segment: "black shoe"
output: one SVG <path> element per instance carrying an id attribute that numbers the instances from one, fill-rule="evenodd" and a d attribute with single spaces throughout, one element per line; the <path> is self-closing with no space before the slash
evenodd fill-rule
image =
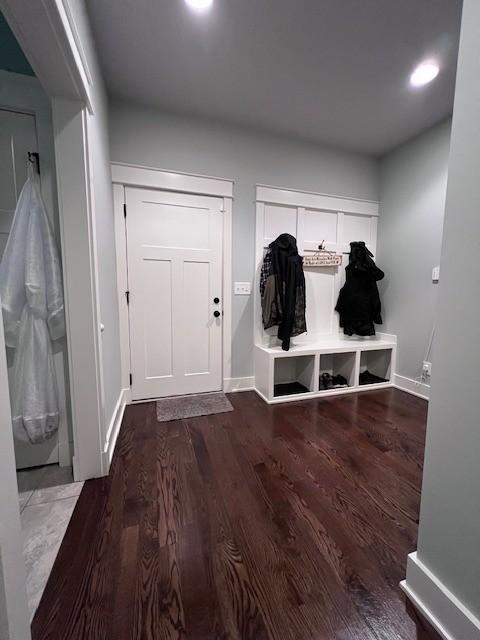
<path id="1" fill-rule="evenodd" d="M 332 379 L 329 373 L 325 372 L 321 374 L 320 381 L 320 390 L 327 390 L 332 389 Z"/>
<path id="2" fill-rule="evenodd" d="M 348 387 L 348 382 L 345 377 L 339 374 L 332 377 L 332 387 L 335 388 L 343 388 Z"/>
<path id="3" fill-rule="evenodd" d="M 359 380 L 360 385 L 376 384 L 383 383 L 387 382 L 387 380 L 369 372 L 368 370 L 360 373 Z"/>

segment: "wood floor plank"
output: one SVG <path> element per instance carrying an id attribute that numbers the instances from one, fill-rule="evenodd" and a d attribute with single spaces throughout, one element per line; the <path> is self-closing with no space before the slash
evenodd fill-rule
<path id="1" fill-rule="evenodd" d="M 419 617 L 408 613 L 397 582 L 404 577 L 407 554 L 416 547 L 417 526 L 427 407 L 426 402 L 394 389 L 268 406 L 253 391 L 229 395 L 234 412 L 158 424 L 154 402 L 127 406 L 108 478 L 86 482 L 32 625 L 33 640 L 414 640 L 434 636 Z"/>
<path id="2" fill-rule="evenodd" d="M 139 528 L 138 526 L 123 528 L 120 544 L 120 565 L 113 603 L 113 607 L 111 629 L 111 636 L 119 639 L 117 640 L 129 640 L 132 636 L 132 630 L 134 627 L 134 610 L 135 600 L 131 596 L 131 585 L 136 583 L 137 579 L 138 566 L 137 561 L 138 556 Z"/>

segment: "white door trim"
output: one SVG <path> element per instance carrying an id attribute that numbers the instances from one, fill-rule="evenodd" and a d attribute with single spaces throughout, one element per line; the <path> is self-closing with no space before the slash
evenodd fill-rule
<path id="1" fill-rule="evenodd" d="M 131 402 L 130 385 L 129 378 L 131 370 L 130 359 L 130 344 L 128 307 L 125 293 L 128 289 L 127 256 L 124 209 L 125 199 L 125 186 L 131 186 L 219 197 L 223 199 L 223 282 L 222 286 L 223 306 L 222 367 L 223 390 L 228 391 L 231 377 L 232 306 L 232 244 L 233 180 L 167 171 L 159 169 L 119 163 L 111 163 L 113 188 L 118 292 L 121 355 L 121 373 L 122 387 L 128 391 L 126 395 L 127 402 Z"/>
<path id="2" fill-rule="evenodd" d="M 189 193 L 227 198 L 233 198 L 233 189 L 234 181 L 229 179 L 177 172 L 137 165 L 133 165 L 116 162 L 112 162 L 112 183 L 121 185 Z"/>

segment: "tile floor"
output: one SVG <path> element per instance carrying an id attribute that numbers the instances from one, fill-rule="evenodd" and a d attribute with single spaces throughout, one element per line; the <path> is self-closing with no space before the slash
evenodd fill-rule
<path id="1" fill-rule="evenodd" d="M 71 468 L 62 468 L 56 465 L 51 465 L 17 472 L 22 529 L 24 537 L 24 551 L 27 575 L 27 592 L 31 619 L 39 603 L 59 548 L 83 485 L 83 483 L 74 483 Z"/>

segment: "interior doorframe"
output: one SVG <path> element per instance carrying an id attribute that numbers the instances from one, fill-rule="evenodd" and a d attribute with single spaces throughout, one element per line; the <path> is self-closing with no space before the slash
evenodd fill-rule
<path id="1" fill-rule="evenodd" d="M 67 0 L 45 0 L 33 3 L 29 0 L 0 0 L 0 7 L 43 88 L 51 100 L 62 255 L 72 425 L 74 449 L 73 468 L 75 480 L 83 480 L 108 474 L 108 465 L 103 452 L 104 415 L 100 313 L 98 301 L 98 267 L 95 251 L 95 201 L 92 190 L 92 160 L 94 151 L 89 146 L 89 134 L 93 118 L 98 117 L 95 110 L 95 86 L 74 16 Z"/>
<path id="2" fill-rule="evenodd" d="M 127 403 L 132 403 L 130 383 L 129 379 L 131 371 L 129 321 L 126 293 L 128 288 L 127 251 L 127 240 L 125 226 L 125 187 L 134 187 L 217 197 L 222 198 L 223 228 L 222 293 L 223 299 L 222 348 L 222 391 L 229 391 L 231 387 L 232 312 L 232 229 L 234 180 L 230 179 L 204 176 L 171 171 L 124 163 L 111 162 L 114 205 L 118 297 L 121 355 L 121 377 L 123 390 Z"/>
<path id="3" fill-rule="evenodd" d="M 41 186 L 41 190 L 48 209 L 53 215 L 52 222 L 54 226 L 56 239 L 62 244 L 58 200 L 58 190 L 56 181 L 55 164 L 54 136 L 52 111 L 50 101 L 36 78 L 8 73 L 16 78 L 11 82 L 6 82 L 6 89 L 0 87 L 0 109 L 5 109 L 17 113 L 31 115 L 35 121 L 36 135 L 41 168 L 39 177 Z M 69 379 L 65 365 L 68 367 L 68 343 L 65 338 L 66 350 L 66 356 L 63 360 L 64 370 L 64 380 L 60 383 L 65 386 L 65 414 L 61 420 L 58 435 L 58 456 L 60 466 L 68 466 L 72 465 L 71 439 L 73 435 L 69 406 L 70 402 L 70 389 L 67 383 Z M 63 246 L 59 255 L 63 255 Z M 57 374 L 57 385 L 59 383 Z"/>

